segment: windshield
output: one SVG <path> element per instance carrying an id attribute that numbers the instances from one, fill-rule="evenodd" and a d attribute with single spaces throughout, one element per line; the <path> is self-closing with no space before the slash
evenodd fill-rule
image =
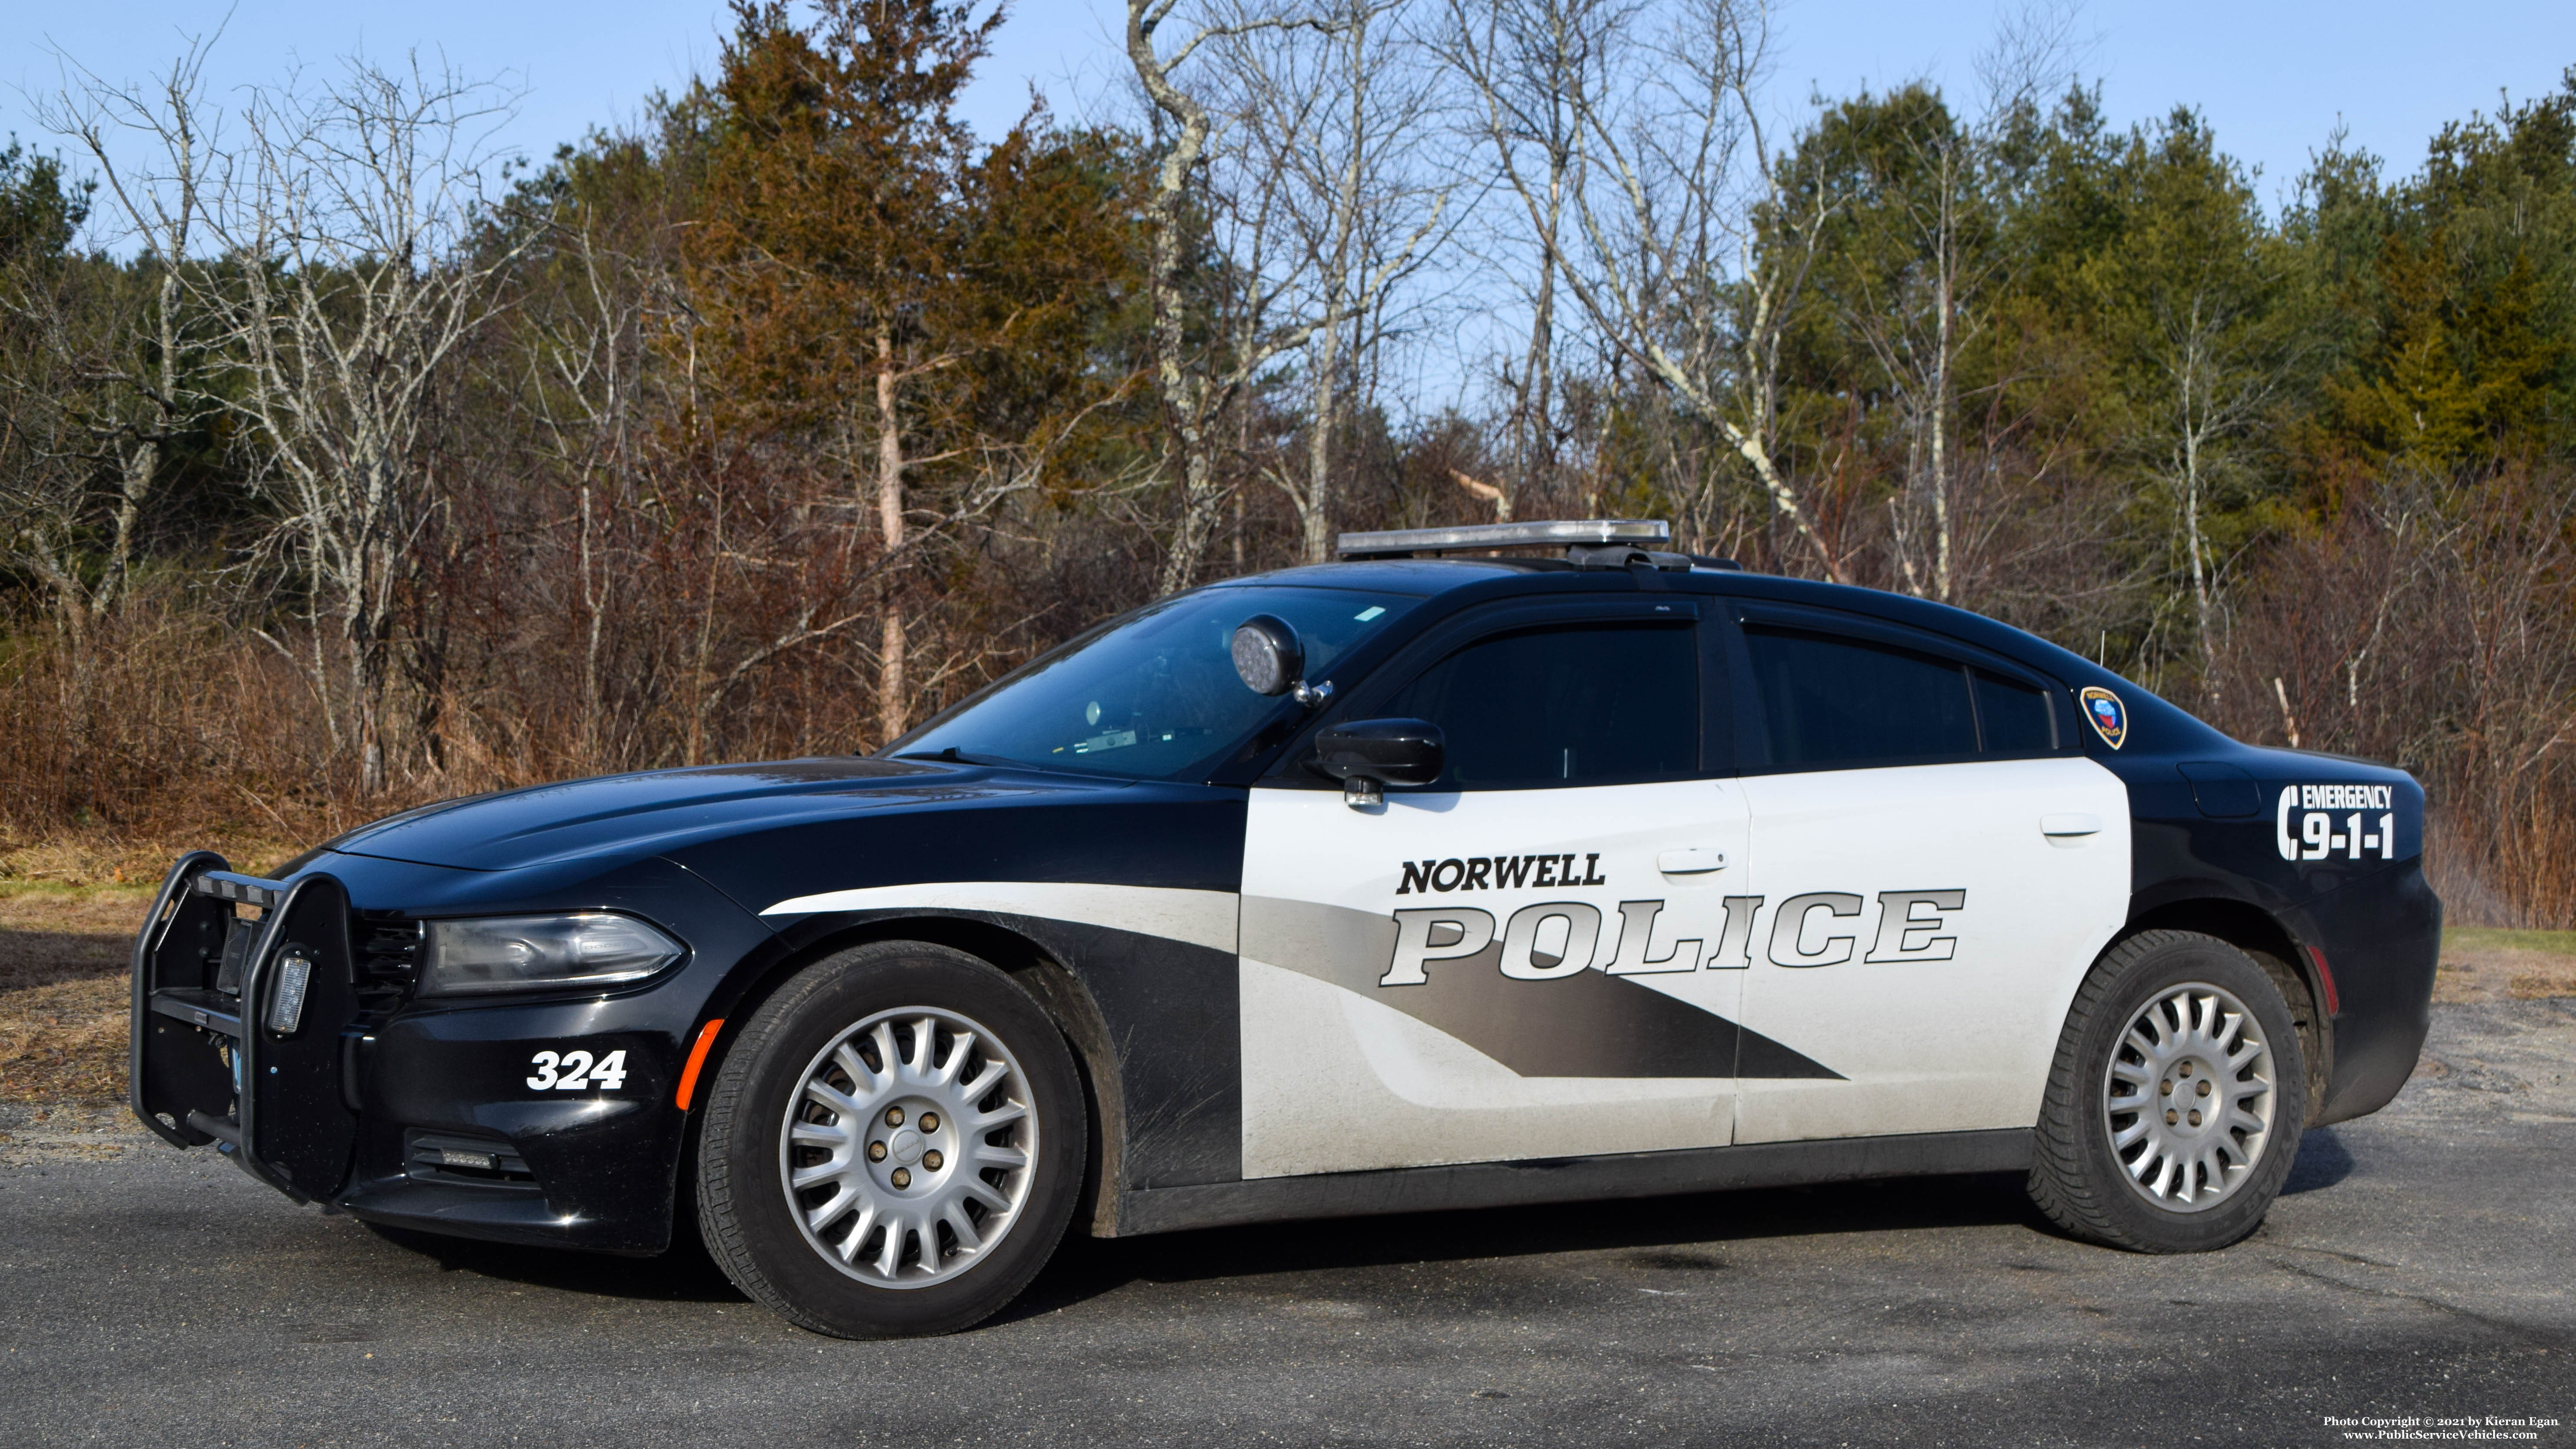
<path id="1" fill-rule="evenodd" d="M 1245 686 L 1232 664 L 1229 646 L 1234 629 L 1253 615 L 1272 614 L 1292 624 L 1304 646 L 1306 679 L 1321 679 L 1354 644 L 1400 617 L 1419 600 L 1399 595 L 1314 587 L 1250 586 L 1207 589 L 1151 605 L 1106 631 L 1024 669 L 896 746 L 899 756 L 922 756 L 954 749 L 959 757 L 1077 768 L 1138 778 L 1172 778 L 1206 763 L 1261 724 L 1278 702 Z"/>

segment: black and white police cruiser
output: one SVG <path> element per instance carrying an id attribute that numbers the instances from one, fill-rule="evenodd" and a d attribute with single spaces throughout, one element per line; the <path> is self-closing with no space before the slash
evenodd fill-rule
<path id="1" fill-rule="evenodd" d="M 1007 1304 L 1075 1222 L 1094 1234 L 1915 1174 L 2017 1170 L 2051 1219 L 2088 1240 L 2156 1253 L 2224 1248 L 2259 1225 L 2308 1127 L 2375 1111 L 2407 1080 L 2425 1035 L 2441 908 L 2421 874 L 2423 793 L 2406 773 L 2342 757 L 2245 747 L 2082 658 L 1972 613 L 1884 593 L 1777 578 L 1665 552 L 1662 523 L 1546 522 L 1343 536 L 1340 562 L 1242 578 L 1162 600 L 1092 630 L 871 756 L 652 771 L 447 802 L 356 829 L 259 880 L 204 852 L 177 861 L 134 951 L 132 1105 L 171 1144 L 215 1144 L 263 1182 L 375 1223 L 529 1244 L 653 1254 L 689 1221 L 741 1288 L 800 1326 L 844 1336 L 953 1331 Z"/>

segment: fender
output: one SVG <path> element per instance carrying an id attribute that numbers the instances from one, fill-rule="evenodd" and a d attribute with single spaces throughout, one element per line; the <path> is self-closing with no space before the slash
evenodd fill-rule
<path id="1" fill-rule="evenodd" d="M 1085 1201 L 1076 1211 L 1097 1236 L 1115 1236 L 1133 1185 L 1129 1100 L 1135 1090 L 1168 1090 L 1148 1062 L 1122 1053 L 1093 983 L 1118 976 L 1121 961 L 1152 950 L 1143 937 L 1105 961 L 1068 960 L 1063 953 L 1071 934 L 1042 919 L 960 909 L 911 907 L 802 916 L 785 929 L 763 963 L 745 962 L 720 990 L 721 1008 L 711 1005 L 708 1012 L 728 1021 L 703 1070 L 711 1077 L 729 1050 L 741 1019 L 804 967 L 833 952 L 877 940 L 922 940 L 958 949 L 1003 969 L 1049 1012 L 1073 1051 L 1090 1099 L 1093 1151 L 1087 1155 Z M 1141 1170 L 1149 1176 L 1172 1173 L 1174 1164 L 1149 1154 Z M 1127 1032 L 1161 1030 L 1149 1020 L 1129 1019 Z M 1175 1145 L 1167 1138 L 1148 1145 L 1167 1153 Z M 1176 1155 L 1190 1159 L 1189 1143 Z"/>

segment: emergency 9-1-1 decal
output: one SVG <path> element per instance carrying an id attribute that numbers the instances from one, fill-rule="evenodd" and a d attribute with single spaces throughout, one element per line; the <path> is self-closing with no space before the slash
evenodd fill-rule
<path id="1" fill-rule="evenodd" d="M 2089 686 L 2080 691 L 2080 699 L 2085 717 L 2105 743 L 2115 751 L 2121 748 L 2125 740 L 2127 726 L 2124 704 L 2111 690 L 2097 686 Z"/>
<path id="2" fill-rule="evenodd" d="M 2282 790 L 2276 806 L 2276 846 L 2282 859 L 2306 861 L 2338 857 L 2351 860 L 2396 858 L 2396 815 L 2393 810 L 2393 789 L 2386 785 L 2289 785 Z"/>

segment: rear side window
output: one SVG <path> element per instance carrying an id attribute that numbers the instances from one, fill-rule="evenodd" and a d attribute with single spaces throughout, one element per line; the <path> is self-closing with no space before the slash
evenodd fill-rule
<path id="1" fill-rule="evenodd" d="M 1956 760 L 2047 752 L 2055 747 L 2054 732 L 2047 696 L 2021 682 L 1927 654 L 1838 636 L 1758 627 L 1746 631 L 1768 734 L 1772 764 L 1790 769 Z"/>
<path id="2" fill-rule="evenodd" d="M 1984 753 L 1991 755 L 2040 753 L 2055 749 L 2055 732 L 2048 698 L 2041 691 L 2019 682 L 1980 670 L 1974 672 L 1976 703 Z"/>
<path id="3" fill-rule="evenodd" d="M 1698 663 L 1694 628 L 1686 624 L 1619 624 L 1536 629 L 1479 640 L 1436 663 L 1374 712 L 1388 716 L 1420 718 L 1440 726 L 1447 743 L 1448 771 L 1433 789 L 1527 788 L 1677 778 L 1697 774 L 1700 729 Z"/>

